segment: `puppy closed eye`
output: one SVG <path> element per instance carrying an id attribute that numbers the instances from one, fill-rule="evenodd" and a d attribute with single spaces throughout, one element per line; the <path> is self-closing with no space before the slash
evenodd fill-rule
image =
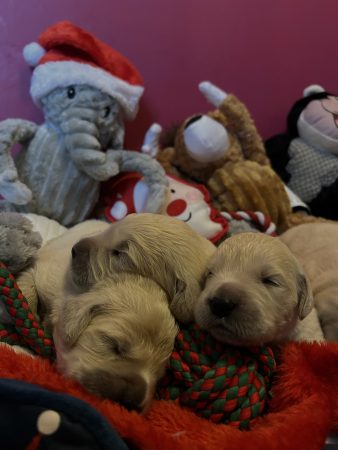
<path id="1" fill-rule="evenodd" d="M 122 256 L 127 254 L 129 245 L 128 242 L 121 242 L 123 243 L 119 243 L 115 248 L 111 249 L 110 250 L 110 254 L 113 256 L 118 258 Z"/>
<path id="2" fill-rule="evenodd" d="M 262 276 L 261 278 L 261 282 L 268 287 L 280 287 L 281 285 L 279 279 L 273 276 Z"/>
<path id="3" fill-rule="evenodd" d="M 111 336 L 104 333 L 100 333 L 100 340 L 107 350 L 107 346 L 110 351 L 110 352 L 117 356 L 122 357 L 126 356 L 128 352 L 128 345 L 125 343 L 120 342 L 115 338 Z"/>

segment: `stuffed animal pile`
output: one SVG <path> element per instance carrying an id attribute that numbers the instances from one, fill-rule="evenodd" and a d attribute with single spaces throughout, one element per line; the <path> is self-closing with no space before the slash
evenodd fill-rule
<path id="1" fill-rule="evenodd" d="M 45 241 L 66 231 L 68 227 L 93 217 L 113 222 L 131 213 L 148 212 L 170 215 L 186 222 L 216 245 L 231 234 L 249 230 L 275 235 L 303 222 L 338 219 L 335 196 L 338 191 L 338 103 L 336 97 L 315 85 L 304 91 L 304 97 L 295 104 L 289 114 L 287 135 L 276 136 L 264 143 L 246 106 L 235 96 L 206 81 L 199 84 L 199 90 L 213 106 L 212 111 L 191 116 L 182 121 L 173 132 L 162 133 L 162 127 L 154 123 L 147 132 L 141 151 L 124 150 L 124 121 L 135 118 L 143 91 L 143 81 L 138 71 L 128 59 L 86 31 L 66 21 L 51 26 L 40 35 L 38 41 L 25 47 L 24 58 L 33 68 L 31 87 L 32 100 L 43 110 L 44 123 L 40 125 L 21 119 L 8 119 L 0 122 L 0 263 L 4 261 L 11 272 L 17 273 L 31 265 L 38 250 Z M 16 315 L 14 300 L 9 295 L 11 287 L 2 276 L 2 285 L 9 300 L 7 306 L 19 324 L 25 326 L 25 319 Z M 9 317 L 0 300 L 0 321 Z M 16 156 L 12 157 L 12 146 L 18 143 L 22 147 Z M 240 383 L 236 383 L 226 387 L 231 396 Z M 255 409 L 256 400 L 240 410 Z M 32 316 L 35 329 L 39 328 L 38 319 Z M 249 392 L 251 398 L 257 395 Z"/>
<path id="2" fill-rule="evenodd" d="M 235 95 L 228 94 L 210 82 L 200 82 L 199 88 L 203 95 L 217 108 L 205 114 L 197 114 L 186 119 L 164 138 L 164 145 L 160 145 L 161 126 L 154 124 L 149 130 L 149 134 L 146 138 L 142 151 L 156 157 L 168 174 L 172 174 L 188 181 L 203 183 L 210 193 L 212 206 L 221 212 L 259 211 L 274 221 L 278 234 L 295 225 L 325 219 L 310 214 L 310 209 L 306 202 L 302 199 L 286 185 L 272 167 L 261 138 L 247 108 Z"/>

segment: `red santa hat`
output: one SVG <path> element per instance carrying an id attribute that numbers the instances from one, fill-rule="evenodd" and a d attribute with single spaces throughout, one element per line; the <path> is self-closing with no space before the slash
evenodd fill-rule
<path id="1" fill-rule="evenodd" d="M 56 88 L 79 84 L 86 84 L 94 87 L 110 95 L 119 102 L 127 118 L 132 119 L 137 114 L 139 100 L 143 93 L 142 78 L 137 70 L 128 59 L 86 31 L 67 21 L 61 21 L 50 27 L 41 34 L 37 42 L 33 42 L 25 46 L 23 50 L 24 59 L 30 65 L 34 67 L 30 91 L 34 102 L 39 104 L 41 98 Z"/>

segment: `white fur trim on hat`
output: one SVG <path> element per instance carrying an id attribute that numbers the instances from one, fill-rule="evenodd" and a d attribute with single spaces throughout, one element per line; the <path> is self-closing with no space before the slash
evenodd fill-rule
<path id="1" fill-rule="evenodd" d="M 23 56 L 27 64 L 33 67 L 35 67 L 43 56 L 44 56 L 46 52 L 44 48 L 38 43 L 37 42 L 33 42 L 31 43 L 26 45 L 23 49 Z"/>
<path id="2" fill-rule="evenodd" d="M 32 98 L 35 103 L 39 104 L 41 98 L 49 93 L 57 87 L 65 87 L 78 84 L 82 85 L 85 84 L 92 86 L 110 95 L 118 101 L 123 109 L 127 118 L 132 119 L 136 116 L 138 109 L 138 104 L 144 90 L 143 86 L 137 85 L 132 85 L 121 79 L 100 68 L 86 64 L 73 61 L 56 61 L 54 62 L 48 62 L 40 65 L 34 69 L 32 78 L 30 91 Z"/>
<path id="3" fill-rule="evenodd" d="M 313 84 L 306 87 L 303 92 L 303 97 L 307 97 L 314 94 L 318 93 L 325 92 L 325 90 L 322 86 L 315 84 Z"/>

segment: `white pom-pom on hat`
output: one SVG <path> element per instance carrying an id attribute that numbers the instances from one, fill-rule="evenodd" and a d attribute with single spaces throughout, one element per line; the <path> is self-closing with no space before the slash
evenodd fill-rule
<path id="1" fill-rule="evenodd" d="M 37 428 L 40 433 L 44 435 L 51 435 L 55 433 L 59 428 L 61 423 L 61 418 L 59 413 L 53 410 L 44 410 L 39 416 L 37 422 Z"/>
<path id="2" fill-rule="evenodd" d="M 37 66 L 37 65 L 42 57 L 46 54 L 46 50 L 38 43 L 37 42 L 33 42 L 28 44 L 23 48 L 23 56 L 27 64 L 33 67 Z"/>
<path id="3" fill-rule="evenodd" d="M 321 86 L 317 84 L 313 84 L 306 87 L 303 92 L 303 97 L 307 97 L 314 94 L 318 93 L 325 92 L 325 89 Z"/>

